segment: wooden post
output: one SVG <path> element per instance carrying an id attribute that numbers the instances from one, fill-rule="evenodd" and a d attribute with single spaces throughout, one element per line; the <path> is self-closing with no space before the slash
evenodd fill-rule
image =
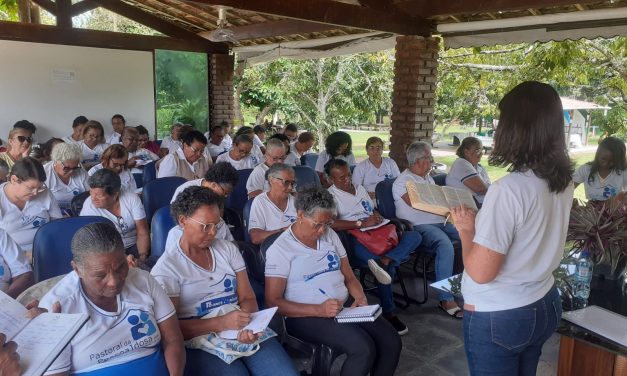
<path id="1" fill-rule="evenodd" d="M 71 4 L 71 0 L 56 0 L 57 14 L 56 13 L 57 21 L 57 27 L 68 29 L 72 28 Z"/>

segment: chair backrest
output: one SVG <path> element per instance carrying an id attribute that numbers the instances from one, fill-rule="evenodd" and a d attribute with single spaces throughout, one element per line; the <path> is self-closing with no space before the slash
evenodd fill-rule
<path id="1" fill-rule="evenodd" d="M 388 219 L 391 219 L 396 217 L 394 198 L 393 199 L 392 188 L 393 184 L 396 179 L 388 179 L 380 182 L 376 185 L 375 192 L 377 204 L 377 209 L 382 216 Z"/>
<path id="2" fill-rule="evenodd" d="M 316 153 L 311 153 L 301 156 L 301 164 L 305 166 L 309 166 L 310 168 L 315 169 L 315 167 L 319 155 Z"/>
<path id="3" fill-rule="evenodd" d="M 437 174 L 432 176 L 433 179 L 436 184 L 440 186 L 445 186 L 446 184 L 446 180 L 447 174 L 445 173 L 439 173 Z"/>
<path id="4" fill-rule="evenodd" d="M 278 232 L 268 237 L 264 240 L 260 246 L 260 253 L 262 258 L 264 262 L 265 263 L 267 251 L 274 242 L 283 232 Z"/>
<path id="5" fill-rule="evenodd" d="M 112 223 L 108 219 L 100 216 L 82 216 L 76 217 L 63 218 L 49 222 L 40 227 L 36 233 L 33 242 L 33 267 L 35 282 L 39 282 L 53 277 L 71 272 L 72 268 L 70 263 L 72 259 L 71 246 L 72 238 L 77 231 L 84 226 L 91 223 Z"/>
<path id="6" fill-rule="evenodd" d="M 90 193 L 89 190 L 84 192 L 83 192 L 73 198 L 70 204 L 70 208 L 72 212 L 73 216 L 79 216 L 83 206 L 85 200 L 89 197 Z"/>
<path id="7" fill-rule="evenodd" d="M 168 233 L 176 224 L 170 213 L 170 205 L 159 208 L 153 215 L 151 223 L 151 256 L 155 258 L 159 258 L 165 250 L 166 242 Z"/>
<path id="8" fill-rule="evenodd" d="M 134 173 L 132 174 L 137 186 L 137 188 L 142 188 L 144 183 L 143 178 L 143 173 Z"/>
<path id="9" fill-rule="evenodd" d="M 235 210 L 225 207 L 223 213 L 222 217 L 226 224 L 229 225 L 231 233 L 236 241 L 244 241 L 244 238 L 246 230 L 245 230 L 241 216 Z"/>
<path id="10" fill-rule="evenodd" d="M 225 206 L 234 210 L 239 214 L 241 214 L 245 205 L 248 200 L 248 195 L 247 191 L 246 186 L 247 181 L 253 169 L 243 169 L 238 171 L 238 181 L 230 195 L 227 198 L 225 202 Z"/>
<path id="11" fill-rule="evenodd" d="M 295 173 L 295 177 L 297 184 L 297 188 L 299 189 L 303 187 L 309 186 L 313 186 L 320 187 L 321 185 L 320 179 L 318 175 L 312 167 L 306 166 L 293 166 Z"/>
<path id="12" fill-rule="evenodd" d="M 155 161 L 152 161 L 144 166 L 143 171 L 143 182 L 142 186 L 146 185 L 157 178 L 157 174 Z"/>
<path id="13" fill-rule="evenodd" d="M 153 214 L 161 207 L 169 205 L 176 189 L 188 180 L 177 176 L 172 176 L 170 177 L 158 178 L 146 184 L 143 188 L 143 201 L 146 214 L 146 219 L 150 225 Z"/>
<path id="14" fill-rule="evenodd" d="M 243 209 L 243 219 L 244 239 L 245 241 L 250 243 L 251 242 L 250 235 L 248 229 L 249 223 L 249 219 L 252 206 L 252 202 L 254 201 L 254 197 L 247 201 Z"/>

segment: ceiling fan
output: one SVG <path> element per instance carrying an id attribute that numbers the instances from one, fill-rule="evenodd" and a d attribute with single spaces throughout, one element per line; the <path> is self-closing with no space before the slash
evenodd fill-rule
<path id="1" fill-rule="evenodd" d="M 227 14 L 227 9 L 223 7 L 219 7 L 218 10 L 219 17 L 217 23 L 217 28 L 209 32 L 201 33 L 203 37 L 204 37 L 214 42 L 229 42 L 234 43 L 238 42 L 232 30 L 226 28 L 229 24 L 226 18 Z"/>

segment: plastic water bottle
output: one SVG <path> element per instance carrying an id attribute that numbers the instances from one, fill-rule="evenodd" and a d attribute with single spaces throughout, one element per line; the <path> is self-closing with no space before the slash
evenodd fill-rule
<path id="1" fill-rule="evenodd" d="M 574 288 L 575 308 L 583 308 L 587 306 L 590 293 L 590 287 L 592 276 L 593 263 L 590 258 L 589 250 L 584 250 L 581 254 L 579 259 L 577 262 L 576 267 Z"/>

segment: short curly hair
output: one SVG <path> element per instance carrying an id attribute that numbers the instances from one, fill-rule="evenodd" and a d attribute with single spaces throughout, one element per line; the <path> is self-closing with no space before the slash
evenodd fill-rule
<path id="1" fill-rule="evenodd" d="M 204 179 L 209 182 L 213 182 L 221 185 L 230 186 L 232 189 L 237 184 L 239 177 L 237 170 L 228 162 L 218 162 L 211 166 L 210 167 L 205 174 Z"/>
<path id="2" fill-rule="evenodd" d="M 203 205 L 210 206 L 215 206 L 222 210 L 224 206 L 224 198 L 207 188 L 199 186 L 190 186 L 180 193 L 170 207 L 171 214 L 175 222 L 178 223 L 179 216 L 190 217 Z"/>
<path id="3" fill-rule="evenodd" d="M 333 195 L 326 189 L 319 187 L 308 187 L 298 192 L 295 205 L 297 211 L 302 211 L 306 217 L 311 217 L 315 212 L 322 211 L 330 211 L 335 215 L 336 211 L 336 207 Z"/>
<path id="4" fill-rule="evenodd" d="M 99 188 L 104 190 L 107 195 L 112 196 L 115 194 L 120 192 L 121 188 L 121 180 L 118 174 L 110 170 L 104 168 L 95 172 L 88 180 L 88 185 L 92 188 Z"/>

